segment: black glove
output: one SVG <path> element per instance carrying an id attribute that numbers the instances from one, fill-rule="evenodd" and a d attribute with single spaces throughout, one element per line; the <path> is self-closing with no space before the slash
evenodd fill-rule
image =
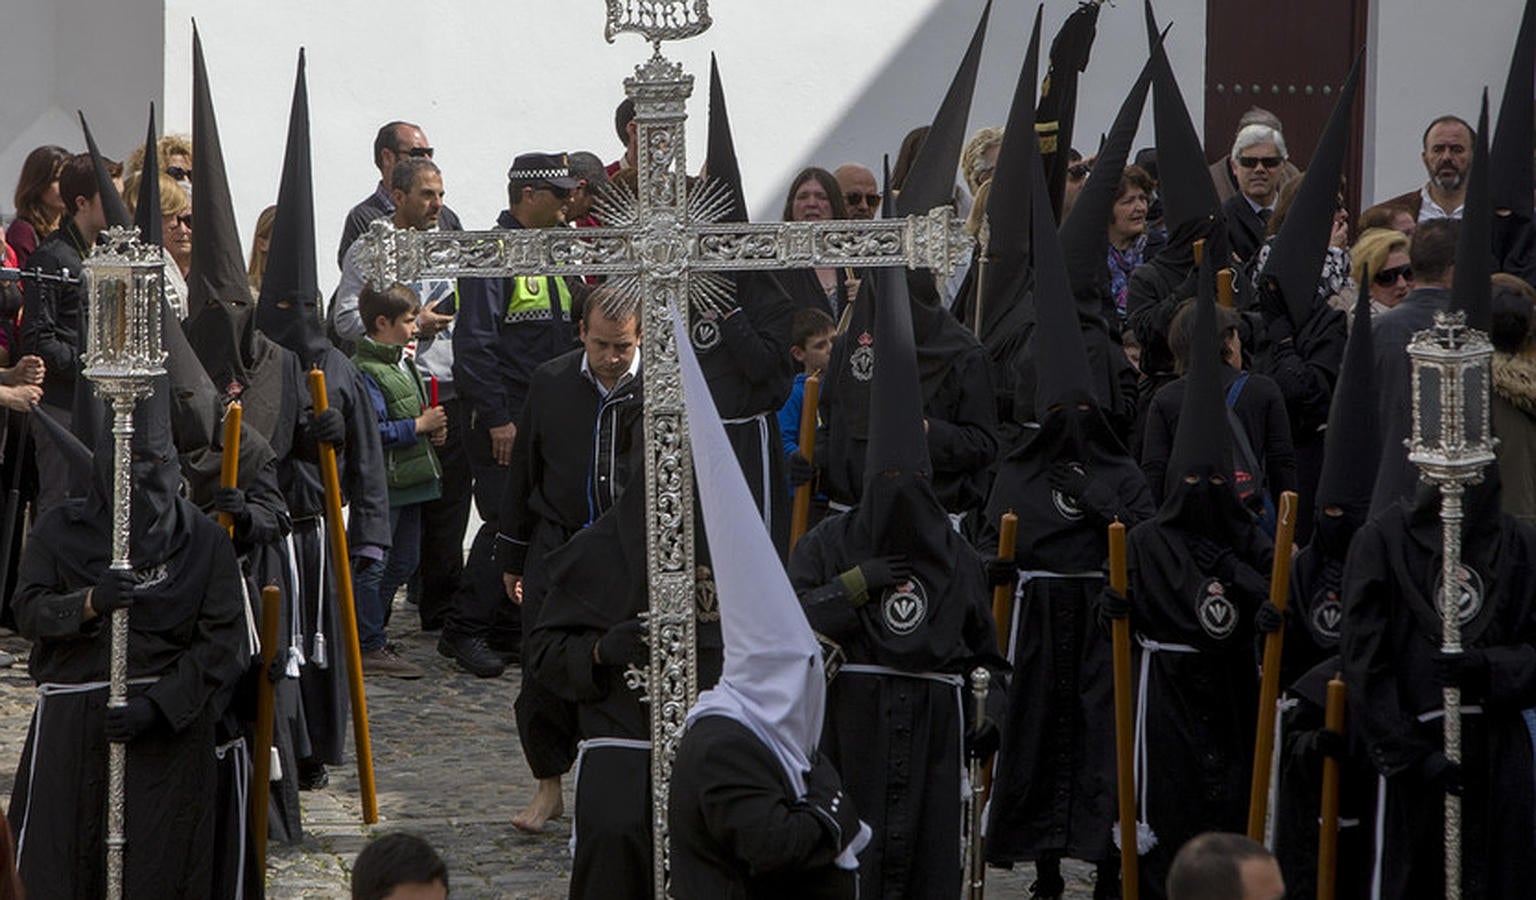
<path id="1" fill-rule="evenodd" d="M 97 615 L 105 617 L 115 610 L 128 608 L 132 605 L 133 593 L 136 583 L 134 575 L 128 571 L 108 569 L 92 590 L 90 597 L 91 606 Z"/>
<path id="2" fill-rule="evenodd" d="M 309 423 L 310 436 L 319 443 L 327 443 L 339 447 L 344 443 L 345 433 L 345 421 L 340 411 L 334 408 L 329 409 L 312 417 Z"/>
<path id="3" fill-rule="evenodd" d="M 873 557 L 840 574 L 838 578 L 851 605 L 857 608 L 863 606 L 874 593 L 907 580 L 910 574 L 910 566 L 904 556 Z"/>
<path id="4" fill-rule="evenodd" d="M 1131 603 L 1125 596 L 1106 584 L 1102 589 L 1098 597 L 1097 606 L 1097 616 L 1100 627 L 1107 635 L 1112 629 L 1113 620 L 1129 618 L 1131 610 Z"/>
<path id="5" fill-rule="evenodd" d="M 1088 478 L 1080 466 L 1067 463 L 1055 463 L 1048 472 L 1048 478 L 1052 487 L 1061 493 L 1073 499 L 1080 499 L 1088 484 Z"/>
<path id="6" fill-rule="evenodd" d="M 1260 606 L 1255 615 L 1254 622 L 1256 631 L 1261 635 L 1267 635 L 1279 631 L 1284 621 L 1284 615 L 1278 607 L 1266 600 Z"/>
<path id="7" fill-rule="evenodd" d="M 860 821 L 852 798 L 843 791 L 840 775 L 827 757 L 818 753 L 806 778 L 807 793 L 805 801 L 815 812 L 834 837 L 838 851 L 848 846 L 860 833 Z"/>
<path id="8" fill-rule="evenodd" d="M 1017 581 L 1018 568 L 1015 560 L 998 557 L 987 558 L 984 564 L 988 586 L 995 587 L 1013 584 Z"/>
<path id="9" fill-rule="evenodd" d="M 797 488 L 812 481 L 815 476 L 815 468 L 812 462 L 800 453 L 796 452 L 789 455 L 787 464 L 790 487 Z"/>
<path id="10" fill-rule="evenodd" d="M 1000 745 L 1000 732 L 996 724 L 989 718 L 984 718 L 967 729 L 964 741 L 967 759 L 984 761 L 992 756 Z"/>
<path id="11" fill-rule="evenodd" d="M 213 507 L 216 512 L 230 514 L 237 523 L 243 522 L 250 517 L 244 493 L 239 487 L 220 487 L 215 490 L 213 497 Z"/>
<path id="12" fill-rule="evenodd" d="M 1459 653 L 1448 653 L 1437 651 L 1431 661 L 1441 687 L 1457 687 L 1465 694 L 1481 697 L 1487 694 L 1491 678 L 1490 668 L 1486 652 L 1481 650 L 1470 650 Z"/>
<path id="13" fill-rule="evenodd" d="M 1259 310 L 1265 321 L 1266 333 L 1269 340 L 1275 344 L 1291 338 L 1294 330 L 1289 318 L 1289 310 L 1277 278 L 1270 276 L 1261 278 L 1257 291 L 1257 303 Z"/>
<path id="14" fill-rule="evenodd" d="M 648 648 L 647 643 L 648 629 L 640 619 L 634 618 L 621 623 L 604 633 L 597 643 L 597 659 L 600 664 L 620 667 L 628 665 L 645 666 L 648 660 Z"/>
<path id="15" fill-rule="evenodd" d="M 1260 597 L 1267 598 L 1269 594 L 1269 582 L 1267 578 L 1252 567 L 1238 559 L 1233 555 L 1226 556 L 1226 572 L 1218 575 L 1240 593 L 1252 597 Z"/>
<path id="16" fill-rule="evenodd" d="M 107 707 L 104 732 L 107 740 L 114 743 L 129 743 L 141 736 L 155 726 L 164 721 L 154 703 L 146 696 L 140 695 L 129 698 L 125 707 Z"/>
<path id="17" fill-rule="evenodd" d="M 1191 557 L 1201 571 L 1227 581 L 1232 565 L 1232 552 L 1230 548 L 1225 547 L 1206 537 L 1195 537 L 1187 543 Z"/>
<path id="18" fill-rule="evenodd" d="M 1330 729 L 1324 728 L 1313 732 L 1310 739 L 1311 749 L 1317 756 L 1340 760 L 1344 759 L 1348 753 L 1347 741 L 1342 733 Z"/>
<path id="19" fill-rule="evenodd" d="M 1439 750 L 1431 752 L 1421 759 L 1417 767 L 1417 773 L 1428 789 L 1458 796 L 1462 795 L 1464 788 L 1461 764 L 1452 762 Z"/>

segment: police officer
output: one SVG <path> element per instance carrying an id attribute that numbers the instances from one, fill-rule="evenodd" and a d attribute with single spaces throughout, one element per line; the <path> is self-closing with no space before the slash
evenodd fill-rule
<path id="1" fill-rule="evenodd" d="M 497 677 L 516 655 L 520 640 L 520 622 L 516 610 L 504 593 L 500 569 L 492 560 L 500 504 L 518 421 L 533 371 L 537 366 L 577 346 L 572 313 L 572 292 L 563 277 L 532 275 L 460 280 L 461 305 L 453 338 L 455 379 L 470 400 L 469 456 L 475 482 L 474 495 L 477 509 L 484 523 L 473 543 L 460 586 L 445 620 L 438 651 L 480 677 Z M 564 153 L 524 153 L 516 157 L 508 173 L 508 208 L 498 216 L 497 227 L 507 229 L 556 227 L 562 223 L 571 195 L 580 182 L 571 176 Z"/>

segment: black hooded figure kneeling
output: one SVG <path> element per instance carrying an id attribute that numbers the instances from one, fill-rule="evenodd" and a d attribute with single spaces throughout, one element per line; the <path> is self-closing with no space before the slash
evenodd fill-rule
<path id="1" fill-rule="evenodd" d="M 126 811 L 125 897 L 211 897 L 215 768 L 213 743 L 218 701 L 243 671 L 249 655 L 238 565 L 230 539 L 218 524 L 181 496 L 181 475 L 171 435 L 169 381 L 162 376 L 134 414 L 129 571 L 110 570 L 113 536 L 111 429 L 103 426 L 104 443 L 96 449 L 93 478 L 82 447 L 74 456 L 76 478 L 91 478 L 86 496 L 54 507 L 38 520 L 21 559 L 15 602 L 19 631 L 34 643 L 29 671 L 39 686 L 39 700 L 17 773 L 9 812 L 21 875 L 32 896 L 102 896 L 105 891 L 106 771 L 109 740 L 126 743 Z M 111 611 L 129 608 L 127 706 L 107 710 Z"/>
<path id="2" fill-rule="evenodd" d="M 790 559 L 789 575 L 814 630 L 842 646 L 848 661 L 828 688 L 826 726 L 820 748 L 831 758 L 876 838 L 860 857 L 861 896 L 943 896 L 952 893 L 960 875 L 962 746 L 985 759 L 995 747 L 1006 698 L 1005 668 L 990 611 L 988 566 L 954 529 L 935 492 L 923 425 L 906 281 L 901 271 L 876 272 L 871 403 L 868 447 L 862 496 L 855 509 L 826 519 L 801 539 Z M 980 665 L 994 672 L 986 719 L 977 723 L 959 701 L 966 675 Z"/>

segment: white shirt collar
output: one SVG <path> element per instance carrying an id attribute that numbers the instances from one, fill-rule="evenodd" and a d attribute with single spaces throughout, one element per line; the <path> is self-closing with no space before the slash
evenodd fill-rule
<path id="1" fill-rule="evenodd" d="M 580 372 L 597 391 L 601 398 L 606 399 L 612 391 L 604 387 L 590 369 L 588 356 L 584 351 L 581 357 Z M 636 377 L 639 371 L 641 359 L 641 352 L 637 347 L 630 364 L 628 371 L 617 380 L 614 385 L 615 389 Z"/>
<path id="2" fill-rule="evenodd" d="M 1451 211 L 1447 211 L 1436 202 L 1431 195 L 1426 184 L 1421 190 L 1421 208 L 1417 221 L 1422 222 L 1434 219 L 1459 219 L 1463 218 L 1464 204 Z"/>

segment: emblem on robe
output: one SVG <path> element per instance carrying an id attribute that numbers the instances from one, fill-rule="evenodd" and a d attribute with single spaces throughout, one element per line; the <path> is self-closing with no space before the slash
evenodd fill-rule
<path id="1" fill-rule="evenodd" d="M 1196 608 L 1199 623 L 1203 630 L 1214 639 L 1221 640 L 1231 636 L 1236 629 L 1239 616 L 1236 608 L 1225 594 L 1225 588 L 1219 580 L 1209 579 L 1203 585 Z"/>
<path id="2" fill-rule="evenodd" d="M 709 352 L 719 345 L 721 341 L 721 330 L 717 320 L 717 315 L 713 310 L 700 312 L 695 318 L 690 331 L 691 342 L 699 352 Z"/>
<path id="3" fill-rule="evenodd" d="M 1052 503 L 1057 513 L 1066 521 L 1073 522 L 1080 520 L 1083 514 L 1081 508 L 1076 499 L 1053 487 L 1050 492 Z M 1086 474 L 1084 467 L 1078 462 L 1067 463 L 1068 468 L 1078 475 Z"/>
<path id="4" fill-rule="evenodd" d="M 1457 625 L 1464 626 L 1478 616 L 1483 607 L 1484 586 L 1478 573 L 1463 565 L 1458 565 L 1455 580 L 1458 593 L 1456 603 L 1458 611 Z M 1441 612 L 1442 606 L 1438 601 L 1442 591 L 1436 590 L 1437 601 L 1435 608 L 1437 615 Z M 1437 571 L 1435 585 L 1443 584 L 1443 571 Z"/>
<path id="5" fill-rule="evenodd" d="M 1323 639 L 1322 643 L 1326 646 L 1334 646 L 1340 638 L 1340 626 L 1342 619 L 1342 602 L 1337 592 L 1333 590 L 1325 590 L 1315 597 L 1310 620 L 1314 634 Z"/>
<path id="6" fill-rule="evenodd" d="M 920 583 L 914 579 L 909 580 L 887 589 L 881 604 L 881 616 L 887 628 L 896 635 L 906 635 L 916 630 L 925 619 L 928 606 L 925 590 Z"/>
<path id="7" fill-rule="evenodd" d="M 716 582 L 710 567 L 701 565 L 696 567 L 695 595 L 697 620 L 701 622 L 719 622 L 720 616 Z"/>
<path id="8" fill-rule="evenodd" d="M 874 355 L 873 346 L 873 339 L 870 332 L 866 331 L 858 336 L 858 346 L 850 355 L 850 368 L 852 376 L 861 382 L 869 382 L 873 375 Z"/>

